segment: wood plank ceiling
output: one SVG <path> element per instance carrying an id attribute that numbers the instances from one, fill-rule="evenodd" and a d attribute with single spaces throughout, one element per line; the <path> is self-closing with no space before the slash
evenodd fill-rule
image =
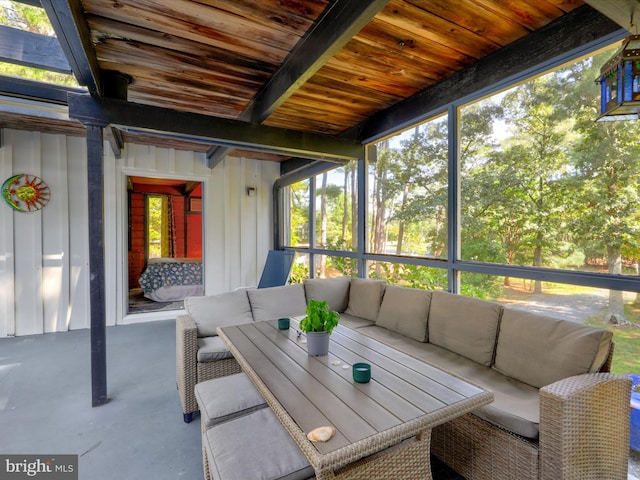
<path id="1" fill-rule="evenodd" d="M 88 58 L 95 58 L 100 72 L 116 71 L 129 77 L 126 101 L 309 133 L 355 138 L 357 129 L 372 118 L 442 82 L 543 28 L 579 10 L 593 10 L 581 0 L 419 0 L 363 1 L 363 12 L 356 15 L 353 34 L 341 21 L 354 6 L 345 0 L 66 0 L 71 11 L 78 9 L 87 34 Z M 123 141 L 160 144 L 212 153 L 211 143 L 158 138 L 152 135 L 123 131 Z M 260 152 L 235 151 L 240 154 L 266 160 L 281 160 L 283 156 Z M 324 51 L 317 52 L 318 38 L 336 36 L 336 45 L 323 45 Z"/>
<path id="2" fill-rule="evenodd" d="M 130 101 L 235 119 L 247 108 L 251 100 L 328 6 L 328 1 L 288 0 L 212 0 L 196 2 L 178 2 L 169 0 L 82 0 L 101 69 L 119 71 L 133 77 L 128 97 Z M 582 5 L 581 0 L 563 1 L 440 0 L 422 1 L 393 0 L 263 123 L 269 125 L 326 134 L 339 134 L 381 110 L 431 85 Z"/>

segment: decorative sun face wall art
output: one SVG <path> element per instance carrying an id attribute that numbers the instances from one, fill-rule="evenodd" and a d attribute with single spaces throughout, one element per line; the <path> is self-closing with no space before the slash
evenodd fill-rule
<path id="1" fill-rule="evenodd" d="M 33 212 L 41 209 L 47 204 L 50 198 L 50 191 L 48 186 L 43 180 L 36 176 L 25 174 L 18 174 L 7 179 L 2 186 L 2 196 L 5 202 L 12 208 L 17 211 L 24 212 Z"/>

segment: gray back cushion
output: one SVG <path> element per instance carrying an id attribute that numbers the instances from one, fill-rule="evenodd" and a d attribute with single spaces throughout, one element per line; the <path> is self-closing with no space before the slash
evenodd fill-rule
<path id="1" fill-rule="evenodd" d="M 204 337 L 217 335 L 216 328 L 220 326 L 234 325 L 251 322 L 253 319 L 251 311 L 251 307 L 247 295 L 246 290 L 240 290 L 216 295 L 192 297 L 185 298 L 184 302 L 185 308 L 196 324 L 197 328 L 197 333 L 199 337 Z"/>
<path id="2" fill-rule="evenodd" d="M 375 322 L 378 316 L 382 299 L 384 293 L 385 285 L 384 281 L 368 279 L 352 278 L 349 293 L 349 301 L 348 306 L 345 312 L 356 317 L 360 317 Z"/>
<path id="3" fill-rule="evenodd" d="M 406 288 L 393 285 L 387 285 L 385 291 L 376 324 L 383 327 L 424 343 L 427 339 L 427 324 L 431 299 L 431 292 L 425 290 L 410 288 Z"/>
<path id="4" fill-rule="evenodd" d="M 247 292 L 251 306 L 254 320 L 259 321 L 270 320 L 285 317 L 305 315 L 306 305 L 304 289 L 303 284 L 292 284 L 283 286 L 248 290 Z"/>
<path id="5" fill-rule="evenodd" d="M 331 310 L 334 310 L 340 313 L 344 312 L 347 307 L 349 299 L 350 277 L 336 277 L 323 279 L 317 278 L 311 279 L 307 278 L 303 281 L 307 302 L 311 299 L 320 301 L 325 300 Z"/>
<path id="6" fill-rule="evenodd" d="M 433 291 L 430 306 L 428 333 L 429 342 L 447 349 L 489 367 L 492 364 L 497 334 L 502 308 L 499 304 L 469 297 L 441 291 Z"/>
<path id="7" fill-rule="evenodd" d="M 599 371 L 607 358 L 611 343 L 612 335 L 610 331 L 548 316 L 511 308 L 505 307 L 498 338 L 494 368 L 503 374 L 539 388 L 570 376 Z"/>

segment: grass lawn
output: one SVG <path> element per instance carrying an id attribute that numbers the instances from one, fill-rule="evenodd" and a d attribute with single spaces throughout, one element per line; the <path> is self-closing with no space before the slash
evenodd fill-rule
<path id="1" fill-rule="evenodd" d="M 613 332 L 613 339 L 615 346 L 612 369 L 613 373 L 621 374 L 632 373 L 640 373 L 640 329 L 632 326 L 621 326 L 605 325 L 601 322 L 589 321 L 589 325 L 607 328 Z"/>
<path id="2" fill-rule="evenodd" d="M 587 324 L 606 328 L 613 332 L 613 340 L 615 344 L 615 348 L 612 367 L 612 372 L 619 374 L 631 373 L 640 374 L 640 330 L 637 326 L 640 322 L 640 305 L 633 303 L 625 303 L 625 318 L 636 325 L 625 325 L 621 326 L 607 325 L 597 321 L 592 321 L 586 322 Z"/>

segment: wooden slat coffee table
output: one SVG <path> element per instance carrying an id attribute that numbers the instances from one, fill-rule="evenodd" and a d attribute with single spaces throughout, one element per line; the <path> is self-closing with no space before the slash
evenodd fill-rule
<path id="1" fill-rule="evenodd" d="M 304 337 L 297 334 L 298 322 L 292 318 L 290 330 L 277 330 L 277 320 L 218 328 L 218 333 L 310 462 L 318 479 L 430 478 L 430 433 L 432 428 L 491 402 L 493 394 L 349 328 L 339 326 L 332 332 L 328 357 L 311 357 L 307 355 Z M 318 426 L 335 426 L 336 435 L 326 443 L 312 443 L 305 435 Z M 371 364 L 371 382 L 364 384 L 353 382 L 351 364 L 362 361 Z"/>

